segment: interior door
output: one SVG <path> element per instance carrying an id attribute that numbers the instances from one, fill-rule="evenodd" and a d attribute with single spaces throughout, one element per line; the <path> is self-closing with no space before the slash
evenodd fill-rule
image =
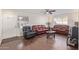
<path id="1" fill-rule="evenodd" d="M 18 35 L 15 34 L 17 33 L 16 26 L 17 25 L 16 20 L 16 16 L 12 15 L 3 15 L 3 23 L 2 27 L 3 33 L 3 37 L 4 39 L 7 38 L 13 37 Z"/>

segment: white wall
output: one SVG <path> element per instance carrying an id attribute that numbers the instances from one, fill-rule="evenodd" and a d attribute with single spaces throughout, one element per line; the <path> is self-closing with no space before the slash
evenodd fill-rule
<path id="1" fill-rule="evenodd" d="M 69 26 L 72 26 L 70 27 L 74 26 L 74 23 L 79 21 L 78 14 L 79 16 L 79 12 L 73 12 L 75 13 L 70 13 L 68 16 L 68 22 Z"/>
<path id="2" fill-rule="evenodd" d="M 46 23 L 48 20 L 47 16 L 45 15 L 32 15 L 34 16 L 29 16 L 30 19 L 29 24 L 32 25 L 38 25 L 39 24 L 46 25 Z"/>

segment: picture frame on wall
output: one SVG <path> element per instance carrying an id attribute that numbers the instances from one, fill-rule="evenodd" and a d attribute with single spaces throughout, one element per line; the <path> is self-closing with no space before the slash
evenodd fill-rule
<path id="1" fill-rule="evenodd" d="M 18 16 L 18 21 L 24 21 L 29 22 L 29 17 L 27 16 Z"/>

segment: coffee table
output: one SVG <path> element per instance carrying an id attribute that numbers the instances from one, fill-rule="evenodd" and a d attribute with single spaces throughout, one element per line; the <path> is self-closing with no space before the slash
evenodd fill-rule
<path id="1" fill-rule="evenodd" d="M 51 37 L 49 36 L 53 36 L 55 39 L 55 35 L 56 31 L 48 31 L 46 32 L 47 34 L 47 39 Z"/>

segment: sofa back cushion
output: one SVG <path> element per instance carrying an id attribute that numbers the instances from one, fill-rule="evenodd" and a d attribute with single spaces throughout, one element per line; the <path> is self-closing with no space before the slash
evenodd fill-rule
<path id="1" fill-rule="evenodd" d="M 65 25 L 55 25 L 54 28 L 54 30 L 60 30 L 65 31 L 69 29 L 69 26 Z"/>
<path id="2" fill-rule="evenodd" d="M 32 28 L 33 31 L 37 31 L 37 26 L 35 25 L 33 25 Z"/>
<path id="3" fill-rule="evenodd" d="M 29 26 L 24 26 L 23 29 L 23 31 L 27 31 L 27 32 L 31 31 L 31 27 Z"/>
<path id="4" fill-rule="evenodd" d="M 33 31 L 40 31 L 38 30 L 42 31 L 46 28 L 45 25 L 33 25 L 32 27 Z"/>

